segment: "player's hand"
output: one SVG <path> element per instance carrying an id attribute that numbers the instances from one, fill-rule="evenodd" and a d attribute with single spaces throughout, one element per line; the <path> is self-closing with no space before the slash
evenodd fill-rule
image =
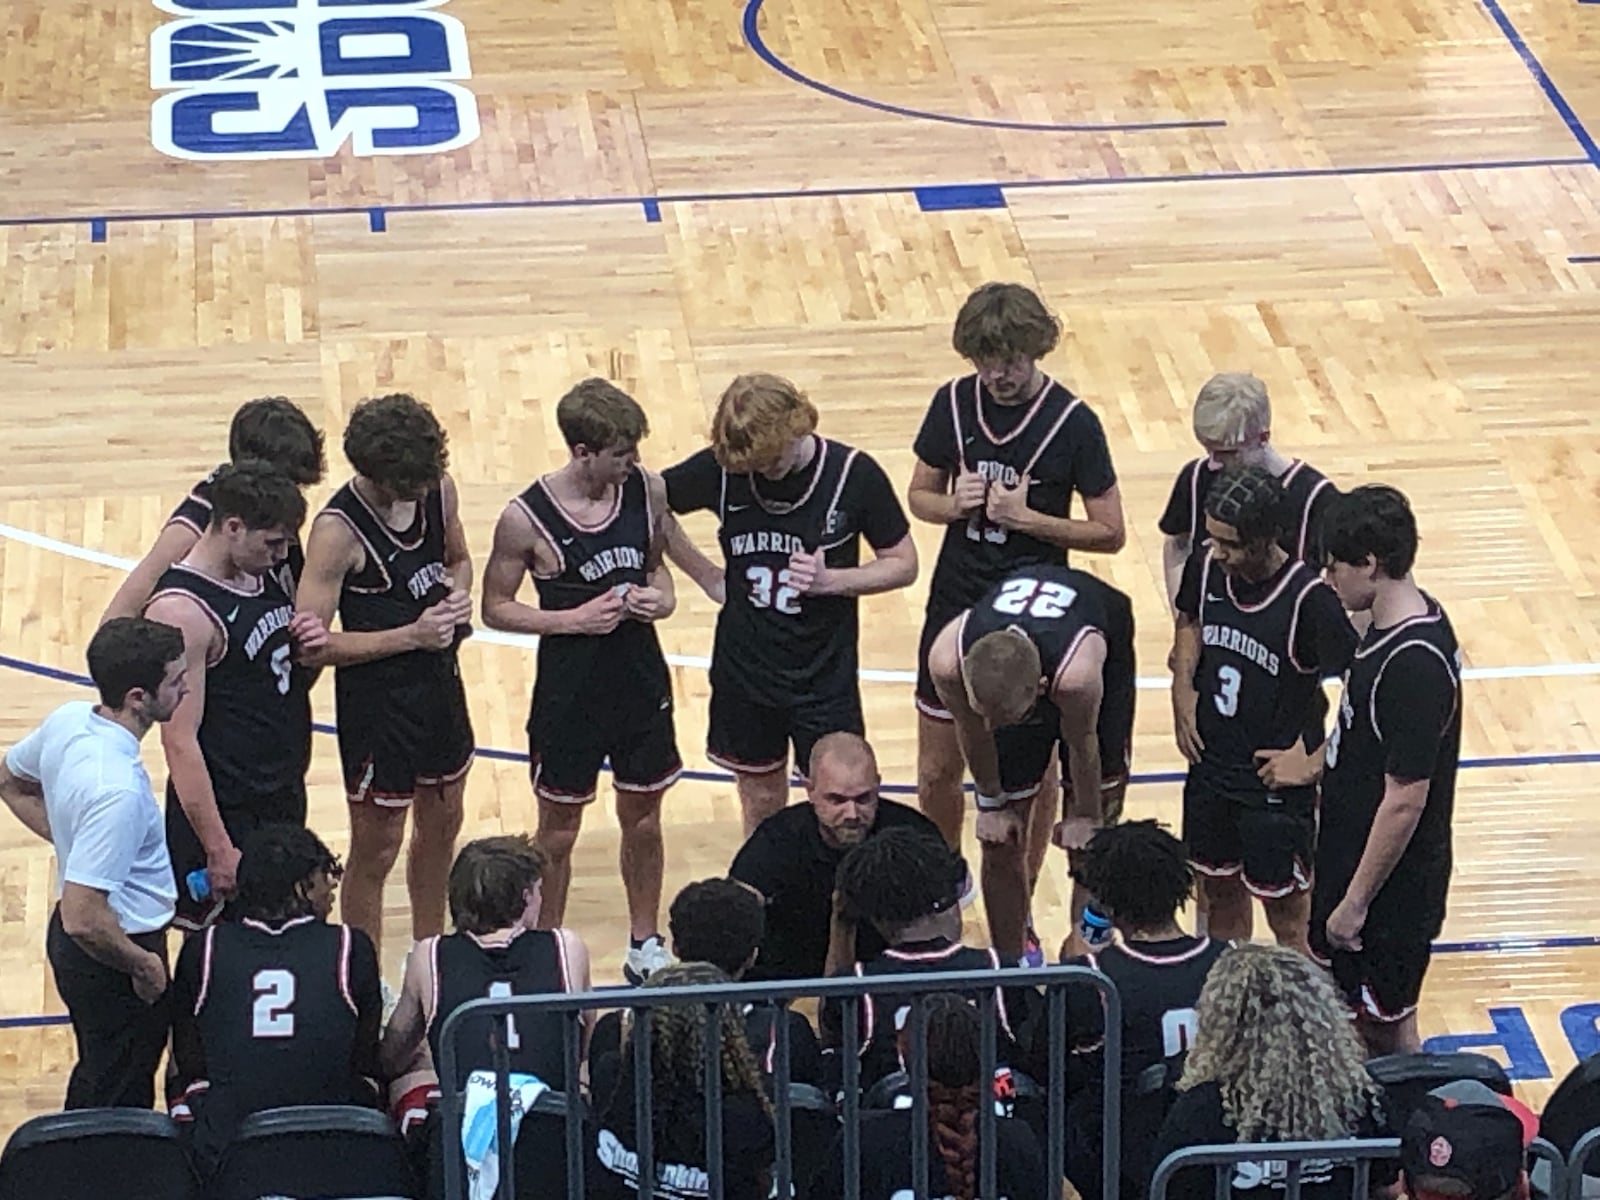
<path id="1" fill-rule="evenodd" d="M 318 614 L 303 611 L 295 613 L 288 626 L 288 631 L 295 649 L 300 655 L 309 655 L 326 647 L 329 639 L 328 631 Z"/>
<path id="2" fill-rule="evenodd" d="M 1004 529 L 1017 529 L 1027 520 L 1031 511 L 1027 503 L 1029 480 L 1009 486 L 995 480 L 989 488 L 985 505 L 985 514 L 988 520 Z"/>
<path id="3" fill-rule="evenodd" d="M 1354 952 L 1362 950 L 1361 934 L 1368 914 L 1364 909 L 1358 907 L 1346 896 L 1335 908 L 1326 920 L 1325 931 L 1329 944 L 1338 949 Z"/>
<path id="4" fill-rule="evenodd" d="M 1100 822 L 1088 817 L 1069 817 L 1057 823 L 1054 828 L 1052 836 L 1053 845 L 1070 852 L 1083 850 L 1101 827 Z"/>
<path id="5" fill-rule="evenodd" d="M 237 873 L 241 855 L 237 847 L 230 843 L 223 848 L 207 853 L 206 869 L 212 895 L 224 899 L 231 897 L 237 889 Z"/>
<path id="6" fill-rule="evenodd" d="M 147 953 L 137 969 L 130 976 L 133 988 L 138 998 L 147 1005 L 154 1004 L 166 992 L 169 980 L 166 966 L 161 957 L 153 953 Z"/>
<path id="7" fill-rule="evenodd" d="M 635 619 L 645 621 L 654 621 L 664 619 L 672 614 L 673 606 L 662 589 L 649 586 L 629 585 L 624 595 L 624 603 L 627 615 Z"/>
<path id="8" fill-rule="evenodd" d="M 454 644 L 456 627 L 470 616 L 470 605 L 464 613 L 460 605 L 448 596 L 424 611 L 411 626 L 412 639 L 416 648 L 424 650 L 442 650 L 450 648 Z"/>
<path id="9" fill-rule="evenodd" d="M 603 636 L 612 632 L 628 615 L 627 600 L 623 594 L 624 586 L 612 588 L 570 611 L 568 633 L 592 636 Z"/>
<path id="10" fill-rule="evenodd" d="M 958 518 L 964 518 L 984 508 L 988 496 L 989 482 L 985 477 L 976 472 L 962 471 L 956 477 L 953 483 L 951 492 L 955 505 Z"/>
<path id="11" fill-rule="evenodd" d="M 470 622 L 472 614 L 472 601 L 470 592 L 456 588 L 452 580 L 448 576 L 442 581 L 448 590 L 444 603 L 450 605 L 457 615 L 457 624 L 465 624 Z"/>
<path id="12" fill-rule="evenodd" d="M 1297 738 L 1290 747 L 1280 750 L 1257 750 L 1254 755 L 1258 765 L 1258 776 L 1268 787 L 1273 789 L 1304 786 L 1314 783 L 1318 776 L 1318 769 L 1312 756 L 1305 752 L 1301 739 Z"/>
<path id="13" fill-rule="evenodd" d="M 1192 687 L 1173 686 L 1172 692 L 1175 738 L 1177 746 L 1184 758 L 1191 763 L 1198 763 L 1205 745 L 1197 729 L 1198 692 Z"/>
<path id="14" fill-rule="evenodd" d="M 980 843 L 992 845 L 1003 845 L 1021 842 L 1025 828 L 1024 814 L 1026 810 L 1024 806 L 1009 805 L 1002 809 L 982 811 L 978 813 L 975 825 L 976 836 Z"/>
<path id="15" fill-rule="evenodd" d="M 791 554 L 788 569 L 788 585 L 800 594 L 820 595 L 827 594 L 833 579 L 833 572 L 826 566 L 824 551 L 812 553 L 801 551 Z"/>

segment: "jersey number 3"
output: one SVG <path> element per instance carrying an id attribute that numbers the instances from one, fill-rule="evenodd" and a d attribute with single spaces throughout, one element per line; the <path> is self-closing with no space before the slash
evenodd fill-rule
<path id="1" fill-rule="evenodd" d="M 295 1000 L 296 980 L 293 972 L 282 969 L 264 969 L 257 972 L 252 979 L 254 998 L 252 1014 L 252 1036 L 256 1038 L 293 1038 L 295 1031 L 295 1019 L 291 1010 Z"/>
<path id="2" fill-rule="evenodd" d="M 1027 615 L 1035 618 L 1052 619 L 1061 617 L 1077 598 L 1075 590 L 1063 584 L 1052 582 L 1043 582 L 1030 578 L 1014 578 L 1003 584 L 999 595 L 992 604 L 994 610 L 1004 614 L 1015 616 Z"/>
<path id="3" fill-rule="evenodd" d="M 1241 673 L 1233 666 L 1225 665 L 1218 669 L 1219 691 L 1213 698 L 1216 709 L 1223 717 L 1232 717 L 1237 713 L 1239 702 L 1239 694 L 1242 683 Z"/>

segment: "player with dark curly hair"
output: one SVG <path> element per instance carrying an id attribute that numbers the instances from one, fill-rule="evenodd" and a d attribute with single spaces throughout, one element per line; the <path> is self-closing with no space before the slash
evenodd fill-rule
<path id="1" fill-rule="evenodd" d="M 343 915 L 381 947 L 383 886 L 400 852 L 409 808 L 414 818 L 407 873 L 413 939 L 437 936 L 444 928 L 447 878 L 461 819 L 465 781 L 475 746 L 455 649 L 470 628 L 472 565 L 460 519 L 456 485 L 447 473 L 447 433 L 427 405 L 404 393 L 363 400 L 352 412 L 344 436 L 344 453 L 357 474 L 337 491 L 312 524 L 299 607 L 330 625 L 337 611 L 342 628 L 331 635 L 314 663 L 334 666 L 339 746 L 352 822 Z"/>

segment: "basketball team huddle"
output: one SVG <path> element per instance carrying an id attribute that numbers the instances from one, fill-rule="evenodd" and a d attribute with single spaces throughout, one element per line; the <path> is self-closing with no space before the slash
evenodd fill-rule
<path id="1" fill-rule="evenodd" d="M 1258 899 L 1275 940 L 1329 966 L 1374 1053 L 1417 1048 L 1416 1007 L 1451 873 L 1450 823 L 1461 726 L 1460 656 L 1447 614 L 1411 580 L 1418 526 L 1403 494 L 1380 484 L 1345 491 L 1272 444 L 1267 390 L 1253 375 L 1221 374 L 1200 389 L 1192 423 L 1204 453 L 1181 469 L 1160 522 L 1173 623 L 1171 700 L 1176 744 L 1187 762 L 1182 835 L 1200 883 L 1201 918 L 1214 939 L 1248 940 Z M 631 940 L 624 971 L 634 984 L 671 962 L 659 930 L 663 867 L 661 799 L 680 774 L 671 675 L 655 629 L 677 607 L 673 566 L 720 605 L 711 657 L 707 758 L 734 774 L 747 838 L 788 803 L 791 776 L 807 777 L 813 748 L 830 734 L 866 734 L 860 693 L 858 597 L 909 587 L 919 570 L 909 519 L 886 473 L 869 454 L 819 433 L 818 409 L 784 378 L 750 373 L 720 396 L 707 448 L 656 475 L 638 465 L 649 422 L 636 400 L 599 378 L 578 383 L 555 408 L 570 459 L 508 501 L 495 528 L 475 619 L 539 639 L 527 733 L 542 862 L 539 926 L 561 929 L 582 815 L 608 765 L 615 791 Z M 185 688 L 159 722 L 168 771 L 165 832 L 184 930 L 206 931 L 240 890 L 240 846 L 263 829 L 305 826 L 314 679 L 332 667 L 338 744 L 351 819 L 341 916 L 374 950 L 330 943 L 345 995 L 380 962 L 384 885 L 412 824 L 405 874 L 416 941 L 443 935 L 465 784 L 476 747 L 457 652 L 473 631 L 473 569 L 442 425 L 423 402 L 401 393 L 362 401 L 349 415 L 342 446 L 353 472 L 301 534 L 308 488 L 325 475 L 323 434 L 284 398 L 250 401 L 233 419 L 228 461 L 195 487 L 108 606 L 106 622 L 141 615 L 182 633 Z M 960 847 L 971 775 L 985 917 L 999 962 L 1043 962 L 1029 899 L 1052 843 L 1076 866 L 1098 830 L 1118 820 L 1128 779 L 1137 679 L 1130 597 L 1069 561 L 1069 554 L 1115 554 L 1127 537 L 1116 475 L 1099 417 L 1039 365 L 1060 339 L 1059 322 L 1027 287 L 988 283 L 965 301 L 952 340 L 975 372 L 938 388 L 915 440 L 910 515 L 945 529 L 932 575 L 916 680 L 919 805 L 952 847 Z M 299 880 L 339 875 L 325 849 L 291 843 L 275 851 L 300 863 Z M 721 567 L 693 544 L 676 517 L 713 513 Z M 1091 898 L 1076 876 L 1064 958 L 1087 952 L 1082 915 Z M 405 983 L 438 1004 L 439 949 Z M 549 969 L 571 985 L 588 975 L 559 937 Z M 210 980 L 210 937 L 185 950 Z M 1323 680 L 1343 678 L 1330 731 Z"/>

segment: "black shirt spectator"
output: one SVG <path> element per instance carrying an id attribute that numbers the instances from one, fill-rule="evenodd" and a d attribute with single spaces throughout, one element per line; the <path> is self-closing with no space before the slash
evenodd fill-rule
<path id="1" fill-rule="evenodd" d="M 913 1114 L 906 1109 L 891 1112 L 865 1113 L 861 1122 L 860 1179 L 860 1200 L 900 1200 L 912 1194 L 913 1183 L 910 1153 Z M 996 1191 L 1000 1200 L 1034 1200 L 1047 1195 L 1045 1165 L 1036 1137 L 1025 1122 L 1009 1118 L 996 1118 Z M 844 1196 L 843 1149 L 839 1141 L 813 1181 L 810 1194 L 812 1200 L 839 1200 Z M 930 1200 L 954 1200 L 955 1195 L 946 1165 L 930 1139 L 929 1190 Z"/>

